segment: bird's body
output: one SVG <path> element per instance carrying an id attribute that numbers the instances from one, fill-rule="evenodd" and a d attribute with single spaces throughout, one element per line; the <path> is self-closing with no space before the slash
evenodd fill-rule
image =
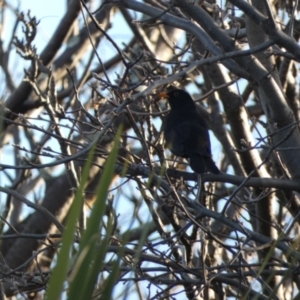
<path id="1" fill-rule="evenodd" d="M 209 134 L 206 124 L 196 109 L 196 105 L 190 95 L 186 92 L 182 90 L 177 89 L 166 93 L 161 93 L 160 96 L 168 99 L 171 109 L 170 113 L 166 117 L 164 128 L 164 134 L 167 145 L 173 154 L 180 157 L 189 158 L 190 160 L 190 165 L 193 171 L 199 174 L 205 173 L 207 171 L 216 174 L 220 172 L 211 157 L 211 150 Z"/>

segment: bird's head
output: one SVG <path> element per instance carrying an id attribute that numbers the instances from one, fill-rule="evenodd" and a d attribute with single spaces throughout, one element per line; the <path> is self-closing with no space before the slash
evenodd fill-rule
<path id="1" fill-rule="evenodd" d="M 172 90 L 165 92 L 160 92 L 158 96 L 159 96 L 159 99 L 167 99 L 170 105 L 171 109 L 181 109 L 185 108 L 196 109 L 195 103 L 194 102 L 190 95 L 185 91 L 180 89 L 172 89 Z"/>

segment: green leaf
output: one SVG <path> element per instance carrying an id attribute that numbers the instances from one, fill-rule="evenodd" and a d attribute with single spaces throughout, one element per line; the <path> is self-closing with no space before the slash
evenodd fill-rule
<path id="1" fill-rule="evenodd" d="M 99 235 L 101 231 L 102 219 L 106 209 L 106 201 L 110 185 L 114 175 L 115 165 L 119 147 L 119 142 L 121 133 L 121 129 L 119 129 L 115 139 L 114 146 L 105 164 L 103 172 L 96 192 L 97 196 L 91 215 L 87 223 L 87 227 L 82 237 L 79 248 L 79 255 L 74 268 L 71 280 L 69 294 L 69 299 L 75 299 L 80 300 L 91 299 L 99 274 L 99 272 L 102 268 L 104 259 L 107 252 L 107 248 L 110 234 L 109 230 L 106 232 L 107 238 L 101 241 L 100 253 L 97 247 L 99 243 Z"/>
<path id="2" fill-rule="evenodd" d="M 111 299 L 111 296 L 120 271 L 119 270 L 119 259 L 113 263 L 113 267 L 112 271 L 105 282 L 104 289 L 100 299 L 103 300 Z"/>
<path id="3" fill-rule="evenodd" d="M 83 172 L 80 184 L 77 190 L 74 201 L 71 207 L 66 226 L 65 231 L 62 238 L 62 246 L 58 254 L 56 266 L 55 266 L 51 275 L 45 298 L 49 300 L 56 300 L 60 298 L 64 285 L 65 280 L 66 280 L 71 258 L 71 254 L 70 253 L 73 246 L 75 232 L 78 218 L 82 209 L 83 203 L 83 192 L 88 178 L 91 165 L 92 159 L 94 152 L 94 146 L 90 152 L 86 163 Z"/>

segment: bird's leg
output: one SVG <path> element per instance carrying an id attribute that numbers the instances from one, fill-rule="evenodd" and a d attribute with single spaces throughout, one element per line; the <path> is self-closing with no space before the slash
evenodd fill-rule
<path id="1" fill-rule="evenodd" d="M 202 198 L 203 198 L 204 195 L 203 195 L 202 191 L 204 190 L 204 186 L 202 182 L 201 174 L 197 174 L 198 178 L 197 182 L 198 188 L 198 190 L 196 196 L 196 200 L 200 203 L 206 207 L 206 206 Z"/>

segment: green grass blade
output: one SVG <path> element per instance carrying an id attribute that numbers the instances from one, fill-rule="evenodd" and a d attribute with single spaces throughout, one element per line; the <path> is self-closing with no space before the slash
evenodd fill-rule
<path id="1" fill-rule="evenodd" d="M 120 272 L 119 269 L 119 259 L 113 263 L 113 267 L 112 271 L 109 275 L 106 281 L 105 280 L 104 288 L 103 292 L 100 298 L 102 300 L 112 299 L 111 298 L 113 290 L 113 289 L 118 278 Z"/>
<path id="2" fill-rule="evenodd" d="M 73 244 L 77 221 L 83 204 L 83 193 L 86 182 L 88 178 L 94 151 L 94 146 L 90 152 L 86 163 L 83 172 L 81 180 L 80 185 L 76 193 L 75 198 L 69 213 L 68 219 L 62 239 L 62 246 L 58 254 L 56 266 L 55 266 L 51 275 L 45 298 L 49 300 L 56 300 L 60 298 L 63 289 L 70 263 L 70 254 Z"/>
<path id="3" fill-rule="evenodd" d="M 102 268 L 103 260 L 106 254 L 106 249 L 109 242 L 109 238 L 105 239 L 101 242 L 102 247 L 100 253 L 97 253 L 97 247 L 101 228 L 102 218 L 106 209 L 106 200 L 109 188 L 114 175 L 115 165 L 119 147 L 119 141 L 121 133 L 120 129 L 116 136 L 114 146 L 105 164 L 103 172 L 96 192 L 97 196 L 91 215 L 87 223 L 87 227 L 82 237 L 79 248 L 79 257 L 83 257 L 83 259 L 77 260 L 76 264 L 74 268 L 69 292 L 69 299 L 75 299 L 80 300 L 91 299 L 92 294 L 99 275 L 99 270 Z M 106 235 L 110 235 L 108 231 Z M 82 255 L 84 252 L 84 258 Z"/>

